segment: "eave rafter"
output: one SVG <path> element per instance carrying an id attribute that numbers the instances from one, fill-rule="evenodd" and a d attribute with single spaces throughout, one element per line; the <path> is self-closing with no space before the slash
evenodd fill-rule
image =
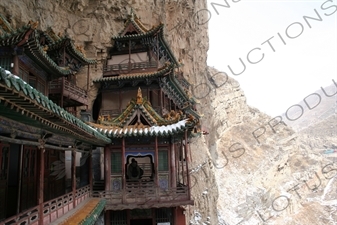
<path id="1" fill-rule="evenodd" d="M 98 132 L 93 128 L 89 126 L 60 107 L 51 101 L 45 96 L 27 84 L 19 78 L 7 71 L 7 72 L 0 68 L 0 104 L 4 111 L 3 114 L 6 113 L 6 117 L 16 119 L 21 118 L 22 122 L 29 125 L 34 126 L 42 127 L 53 132 L 65 135 L 69 135 L 74 137 L 87 143 L 103 146 L 103 145 L 111 142 L 112 141 Z"/>

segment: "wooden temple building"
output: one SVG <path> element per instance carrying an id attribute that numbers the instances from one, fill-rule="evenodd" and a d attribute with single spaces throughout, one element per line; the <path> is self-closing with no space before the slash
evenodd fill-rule
<path id="1" fill-rule="evenodd" d="M 82 52 L 74 46 L 73 41 L 66 37 L 61 37 L 57 35 L 50 29 L 44 32 L 37 28 L 37 23 L 30 23 L 18 29 L 13 29 L 8 21 L 0 15 L 0 224 L 50 224 L 63 216 L 79 207 L 89 208 L 89 213 L 80 220 L 84 222 L 92 221 L 104 210 L 105 200 L 100 199 L 92 204 L 91 195 L 92 186 L 91 165 L 91 152 L 94 147 L 101 146 L 111 143 L 111 139 L 100 133 L 72 114 L 77 106 L 87 106 L 87 91 L 76 86 L 76 73 L 83 67 L 96 62 L 85 58 Z"/>
<path id="2" fill-rule="evenodd" d="M 184 205 L 194 205 L 190 190 L 189 163 L 192 150 L 189 145 L 190 138 L 200 133 L 199 116 L 195 109 L 195 101 L 189 93 L 189 85 L 179 68 L 181 64 L 176 59 L 164 38 L 163 24 L 147 29 L 136 16 L 131 12 L 120 35 L 112 37 L 112 47 L 108 49 L 108 55 L 103 64 L 102 76 L 93 82 L 100 88 L 92 107 L 92 121 L 85 121 L 76 117 L 77 106 L 88 106 L 87 91 L 76 86 L 76 73 L 88 66 L 87 74 L 89 82 L 90 70 L 89 65 L 97 62 L 86 58 L 80 47 L 75 47 L 73 41 L 68 37 L 55 34 L 51 28 L 46 31 L 37 30 L 37 24 L 31 23 L 14 31 L 5 18 L 0 16 L 0 224 L 94 224 L 98 218 L 104 219 L 104 224 L 123 225 L 185 225 Z M 102 190 L 93 191 L 93 182 L 92 151 L 99 148 L 104 149 L 104 165 L 102 170 L 104 185 Z"/>

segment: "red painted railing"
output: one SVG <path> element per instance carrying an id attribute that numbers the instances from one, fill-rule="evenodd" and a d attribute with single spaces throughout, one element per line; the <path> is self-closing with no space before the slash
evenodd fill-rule
<path id="1" fill-rule="evenodd" d="M 135 63 L 126 63 L 122 64 L 104 65 L 103 68 L 103 73 L 106 74 L 106 73 L 111 74 L 117 74 L 128 73 L 132 71 L 133 70 L 139 70 L 151 68 L 157 68 L 158 66 L 157 62 L 139 62 Z"/>
<path id="2" fill-rule="evenodd" d="M 76 100 L 84 104 L 87 104 L 87 97 L 88 99 L 87 91 L 77 86 L 73 83 L 61 78 L 54 80 L 49 83 L 49 94 L 61 94 L 63 91 L 63 95 L 74 100 Z"/>
<path id="3" fill-rule="evenodd" d="M 69 193 L 64 195 L 46 202 L 44 202 L 43 207 L 43 224 L 46 225 L 51 223 L 57 219 L 61 217 L 74 208 L 74 197 L 72 193 Z M 9 218 L 4 221 L 0 222 L 0 225 L 37 225 L 39 221 L 39 206 L 37 206 L 32 208 L 14 216 Z M 75 198 L 75 207 L 86 199 L 90 196 L 90 187 L 89 185 L 76 190 Z"/>
<path id="4" fill-rule="evenodd" d="M 101 198 L 105 198 L 107 201 L 107 205 L 122 205 L 126 206 L 129 204 L 135 204 L 139 205 L 150 204 L 154 202 L 156 203 L 163 202 L 161 203 L 176 201 L 185 201 L 190 200 L 188 194 L 189 190 L 187 186 L 178 187 L 172 188 L 162 188 L 157 186 L 152 183 L 144 182 L 127 182 L 125 187 L 127 188 L 113 191 L 99 191 L 93 192 L 92 197 Z"/>

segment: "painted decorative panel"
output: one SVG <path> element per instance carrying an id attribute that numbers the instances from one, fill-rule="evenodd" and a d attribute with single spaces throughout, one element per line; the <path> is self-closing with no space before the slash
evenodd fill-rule
<path id="1" fill-rule="evenodd" d="M 112 191 L 117 192 L 121 190 L 122 188 L 122 178 L 120 177 L 111 177 L 111 187 Z"/>
<path id="2" fill-rule="evenodd" d="M 169 178 L 168 174 L 160 174 L 159 177 L 159 187 L 162 189 L 167 190 L 169 187 Z"/>

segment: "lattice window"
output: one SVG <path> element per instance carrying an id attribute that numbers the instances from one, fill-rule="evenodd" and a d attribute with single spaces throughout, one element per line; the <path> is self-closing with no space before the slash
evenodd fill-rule
<path id="1" fill-rule="evenodd" d="M 155 210 L 157 211 L 155 212 L 156 216 L 156 223 L 167 222 L 172 223 L 172 209 L 170 208 L 160 208 Z"/>
<path id="2" fill-rule="evenodd" d="M 158 155 L 158 163 L 159 163 L 158 167 L 159 171 L 168 171 L 169 168 L 168 163 L 168 151 L 166 150 L 159 150 Z"/>
<path id="3" fill-rule="evenodd" d="M 121 173 L 122 171 L 122 156 L 121 152 L 111 152 L 111 173 Z"/>
<path id="4" fill-rule="evenodd" d="M 121 211 L 111 211 L 111 215 L 110 213 L 111 219 L 111 223 L 109 224 L 114 225 L 127 225 L 127 215 L 125 210 Z"/>
<path id="5" fill-rule="evenodd" d="M 23 69 L 20 67 L 19 70 L 19 75 L 18 76 L 23 80 L 27 82 L 29 81 L 29 72 L 28 71 Z"/>
<path id="6" fill-rule="evenodd" d="M 12 58 L 10 57 L 0 57 L 0 65 L 3 69 L 10 70 L 11 70 L 11 68 Z"/>

